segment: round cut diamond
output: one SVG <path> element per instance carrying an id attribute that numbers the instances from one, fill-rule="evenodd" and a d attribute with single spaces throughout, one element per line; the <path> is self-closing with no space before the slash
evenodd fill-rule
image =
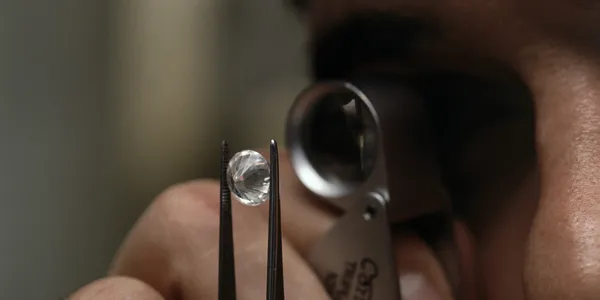
<path id="1" fill-rule="evenodd" d="M 269 165 L 265 158 L 256 151 L 249 150 L 245 150 L 235 154 L 231 159 L 228 165 L 227 176 L 227 180 L 229 188 L 235 195 L 242 204 L 250 206 L 257 206 L 265 202 L 268 198 L 270 179 L 270 174 Z"/>

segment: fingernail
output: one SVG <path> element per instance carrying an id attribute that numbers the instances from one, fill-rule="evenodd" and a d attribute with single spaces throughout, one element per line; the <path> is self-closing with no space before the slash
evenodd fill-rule
<path id="1" fill-rule="evenodd" d="M 433 252 L 424 241 L 414 234 L 404 232 L 397 235 L 394 240 L 396 256 L 396 261 L 402 298 L 404 300 L 448 300 L 452 299 L 452 295 L 450 285 L 446 279 L 444 271 Z"/>
<path id="2" fill-rule="evenodd" d="M 400 280 L 401 298 L 408 300 L 442 300 L 442 297 L 437 293 L 435 289 L 423 274 L 415 273 L 405 273 L 400 276 Z"/>

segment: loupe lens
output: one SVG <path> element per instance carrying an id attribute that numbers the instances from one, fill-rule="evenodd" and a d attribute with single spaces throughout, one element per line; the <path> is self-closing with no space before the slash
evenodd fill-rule
<path id="1" fill-rule="evenodd" d="M 351 189 L 366 181 L 373 170 L 375 158 L 376 138 L 375 121 L 370 110 L 357 93 L 345 87 L 340 86 L 320 95 L 309 105 L 300 129 L 300 143 L 308 161 L 321 178 L 329 183 Z"/>

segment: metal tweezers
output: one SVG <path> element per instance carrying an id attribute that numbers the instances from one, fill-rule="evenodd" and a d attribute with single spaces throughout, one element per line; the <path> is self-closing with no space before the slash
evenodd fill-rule
<path id="1" fill-rule="evenodd" d="M 282 243 L 280 209 L 278 145 L 275 140 L 271 140 L 270 147 L 270 164 L 269 213 L 267 263 L 267 279 L 266 300 L 284 300 L 283 266 L 282 261 Z M 231 194 L 227 184 L 227 177 L 226 173 L 230 157 L 227 141 L 223 141 L 221 147 L 220 201 L 219 261 L 218 296 L 219 300 L 236 300 L 236 286 L 233 237 Z"/>

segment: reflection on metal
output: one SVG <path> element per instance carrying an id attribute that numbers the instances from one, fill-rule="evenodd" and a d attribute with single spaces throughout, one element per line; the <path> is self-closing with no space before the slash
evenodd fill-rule
<path id="1" fill-rule="evenodd" d="M 381 195 L 374 194 L 364 198 L 361 202 L 347 212 L 327 235 L 313 247 L 308 259 L 322 280 L 329 295 L 335 300 L 351 299 L 362 300 L 400 300 L 399 287 L 395 261 L 393 256 L 389 223 L 387 216 L 385 201 Z"/>
<path id="2" fill-rule="evenodd" d="M 294 104 L 288 116 L 286 136 L 293 168 L 300 180 L 307 188 L 330 204 L 344 211 L 344 215 L 333 228 L 312 250 L 309 261 L 318 272 L 332 299 L 400 300 L 400 292 L 391 243 L 391 224 L 410 220 L 432 213 L 446 210 L 449 203 L 445 190 L 442 185 L 432 145 L 429 125 L 423 99 L 401 79 L 383 75 L 358 78 L 352 82 L 329 82 L 317 83 L 301 93 Z"/>

